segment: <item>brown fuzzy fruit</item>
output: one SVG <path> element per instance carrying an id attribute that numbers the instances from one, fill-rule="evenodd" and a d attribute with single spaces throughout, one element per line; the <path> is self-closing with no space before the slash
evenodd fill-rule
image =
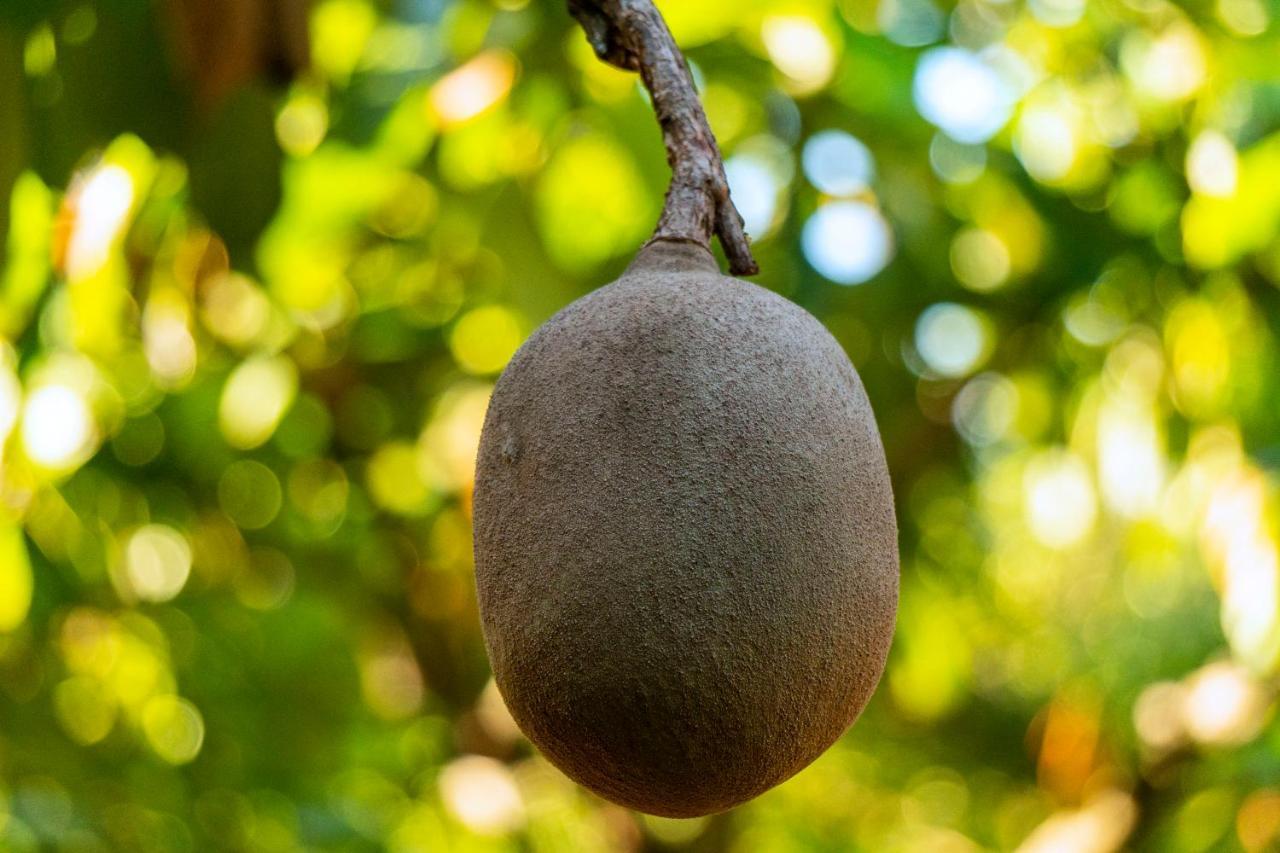
<path id="1" fill-rule="evenodd" d="M 693 244 L 658 240 L 647 247 L 620 280 L 575 302 L 542 326 L 516 354 L 495 388 L 480 443 L 475 498 L 475 548 L 481 617 L 497 683 L 516 721 L 548 758 L 575 780 L 615 803 L 662 816 L 689 817 L 726 810 L 787 779 L 819 756 L 857 718 L 881 675 L 893 631 L 898 591 L 898 558 L 891 486 L 874 417 L 859 378 L 842 349 L 815 318 L 775 293 L 721 275 L 710 252 Z"/>

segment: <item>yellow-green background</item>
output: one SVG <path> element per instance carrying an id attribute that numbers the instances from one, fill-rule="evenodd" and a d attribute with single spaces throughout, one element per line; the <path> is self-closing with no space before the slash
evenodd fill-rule
<path id="1" fill-rule="evenodd" d="M 473 596 L 469 507 L 474 449 L 492 381 L 522 339 L 558 308 L 616 276 L 655 222 L 667 172 L 648 104 L 632 78 L 598 64 L 556 0 L 318 0 L 307 21 L 312 67 L 291 76 L 250 55 L 228 86 L 200 88 L 246 46 L 216 44 L 197 62 L 173 26 L 173 2 L 7 0 L 0 7 L 0 664 L 0 847 L 6 850 L 869 851 L 1273 849 L 1280 837 L 1280 730 L 1272 722 L 1280 654 L 1280 360 L 1280 5 L 1273 0 L 837 0 L 672 0 L 661 4 L 691 59 L 754 232 L 763 285 L 796 300 L 827 323 L 862 373 L 885 437 L 902 533 L 902 607 L 882 688 L 854 729 L 799 777 L 728 815 L 692 822 L 653 821 L 599 801 L 550 768 L 515 731 L 490 681 Z M 862 143 L 874 170 L 804 157 L 818 133 L 847 155 Z M 206 7 L 250 15 L 298 3 L 227 0 Z M 941 57 L 960 64 L 939 79 L 921 70 Z M 863 272 L 832 272 L 830 254 Z"/>

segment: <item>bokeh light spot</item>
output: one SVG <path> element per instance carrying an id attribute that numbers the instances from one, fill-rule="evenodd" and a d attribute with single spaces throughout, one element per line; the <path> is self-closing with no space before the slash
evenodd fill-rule
<path id="1" fill-rule="evenodd" d="M 451 332 L 449 339 L 450 349 L 457 363 L 469 373 L 480 375 L 496 373 L 504 367 L 522 343 L 525 337 L 524 324 L 512 309 L 497 304 L 473 309 L 458 319 Z"/>
<path id="2" fill-rule="evenodd" d="M 1188 680 L 1184 706 L 1185 722 L 1188 733 L 1199 742 L 1219 745 L 1247 743 L 1258 734 L 1265 719 L 1269 701 L 1263 689 L 1243 667 L 1229 662 L 1217 662 L 1209 665 L 1198 671 Z"/>
<path id="3" fill-rule="evenodd" d="M 846 201 L 829 203 L 818 209 L 805 224 L 802 236 L 802 244 L 807 261 L 822 275 L 833 282 L 846 285 L 860 284 L 872 278 L 888 264 L 894 253 L 893 236 L 888 224 L 877 209 L 862 202 Z"/>
<path id="4" fill-rule="evenodd" d="M 1218 0 L 1215 5 L 1218 18 L 1231 30 L 1240 36 L 1251 37 L 1263 34 L 1269 25 L 1271 17 L 1266 6 L 1262 0 Z"/>
<path id="5" fill-rule="evenodd" d="M 439 80 L 430 91 L 429 102 L 434 113 L 446 127 L 463 124 L 485 113 L 505 97 L 514 83 L 517 67 L 515 57 L 506 51 L 492 50 L 481 54 Z"/>
<path id="6" fill-rule="evenodd" d="M 917 322 L 915 333 L 915 347 L 931 371 L 945 377 L 958 377 L 967 375 L 979 366 L 986 356 L 989 348 L 989 331 L 983 318 L 973 309 L 953 303 L 939 303 L 925 310 Z"/>
<path id="7" fill-rule="evenodd" d="M 54 689 L 54 709 L 59 722 L 70 737 L 79 744 L 88 745 L 100 742 L 110 733 L 115 724 L 118 710 L 115 699 L 98 679 L 77 675 L 60 682 Z"/>
<path id="8" fill-rule="evenodd" d="M 370 495 L 376 504 L 395 513 L 406 515 L 419 515 L 427 510 L 432 492 L 429 486 L 422 478 L 418 469 L 418 450 L 413 444 L 397 441 L 384 444 L 370 457 L 366 471 L 366 480 Z"/>
<path id="9" fill-rule="evenodd" d="M 317 524 L 325 526 L 338 524 L 347 510 L 350 488 L 345 469 L 336 462 L 326 459 L 307 459 L 295 465 L 289 474 L 287 491 L 291 501 L 303 514 Z"/>
<path id="10" fill-rule="evenodd" d="M 242 529 L 256 530 L 268 526 L 278 513 L 282 503 L 282 489 L 278 478 L 271 468 L 254 460 L 237 460 L 226 468 L 218 482 L 218 500 L 223 511 Z"/>
<path id="11" fill-rule="evenodd" d="M 46 23 L 34 28 L 28 37 L 23 49 L 23 67 L 28 77 L 42 77 L 54 70 L 57 58 L 57 45 L 54 33 L 50 25 Z"/>
<path id="12" fill-rule="evenodd" d="M 207 286 L 202 307 L 202 318 L 205 326 L 219 338 L 234 346 L 240 347 L 248 345 L 255 341 L 266 328 L 271 316 L 271 304 L 263 290 L 247 277 L 237 273 L 229 272 L 215 277 Z"/>
<path id="13" fill-rule="evenodd" d="M 1257 853 L 1274 848 L 1276 840 L 1280 838 L 1280 792 L 1272 787 L 1251 793 L 1245 800 L 1238 812 L 1236 822 L 1237 835 L 1246 853 Z"/>
<path id="14" fill-rule="evenodd" d="M 1162 450 L 1162 440 L 1157 426 L 1155 413 L 1129 396 L 1118 395 L 1105 402 L 1098 415 L 1097 432 L 1099 477 L 1102 493 L 1108 505 L 1122 516 L 1130 518 L 1153 512 L 1157 509 L 1165 477 L 1165 462 Z"/>
<path id="15" fill-rule="evenodd" d="M 446 807 L 453 816 L 471 830 L 483 835 L 503 835 L 521 826 L 525 819 L 525 805 L 520 791 L 506 766 L 492 758 L 476 755 L 468 755 L 457 759 L 446 766 L 440 774 L 440 790 Z"/>
<path id="16" fill-rule="evenodd" d="M 1010 434 L 1018 414 L 1019 398 L 1017 386 L 1010 379 L 995 373 L 984 373 L 970 380 L 956 396 L 952 406 L 953 421 L 959 433 L 973 446 L 982 447 L 991 445 L 1004 439 Z"/>
<path id="17" fill-rule="evenodd" d="M 1097 513 L 1097 503 L 1093 484 L 1088 468 L 1080 457 L 1065 450 L 1050 450 L 1042 453 L 1028 464 L 1024 476 L 1025 504 L 1031 530 L 1039 541 L 1052 548 L 1067 548 L 1080 542 L 1093 528 Z"/>
<path id="18" fill-rule="evenodd" d="M 189 306 L 185 298 L 173 289 L 153 291 L 144 312 L 142 327 L 145 354 L 157 383 L 169 390 L 183 386 L 194 374 L 197 360 L 196 343 L 189 325 Z"/>
<path id="19" fill-rule="evenodd" d="M 1194 191 L 1202 195 L 1224 198 L 1229 198 L 1236 193 L 1238 178 L 1238 159 L 1235 147 L 1222 132 L 1209 130 L 1198 134 L 1188 150 L 1186 158 L 1186 175 L 1189 184 Z"/>
<path id="20" fill-rule="evenodd" d="M 97 429 L 88 402 L 78 391 L 66 385 L 52 384 L 35 389 L 28 397 L 23 410 L 21 433 L 24 449 L 31 460 L 48 469 L 65 470 L 73 468 L 84 462 L 92 453 L 97 436 Z"/>
<path id="21" fill-rule="evenodd" d="M 1184 100 L 1195 94 L 1204 83 L 1208 72 L 1204 46 L 1201 35 L 1188 21 L 1179 20 L 1169 25 L 1162 33 L 1154 36 L 1141 29 L 1132 31 L 1122 42 L 1120 54 L 1121 65 L 1137 89 L 1150 98 L 1161 101 L 1176 102 Z"/>
<path id="22" fill-rule="evenodd" d="M 1051 106 L 1045 105 L 1028 108 L 1023 113 L 1018 122 L 1015 144 L 1018 157 L 1030 174 L 1038 180 L 1050 183 L 1059 181 L 1066 177 L 1076 162 L 1077 150 L 1075 130 L 1068 118 L 1062 111 Z"/>
<path id="23" fill-rule="evenodd" d="M 955 47 L 941 47 L 926 52 L 919 61 L 913 87 L 914 98 L 921 115 L 956 140 L 963 143 L 980 143 L 989 139 L 1004 126 L 1010 116 L 1014 102 L 1013 94 L 998 72 L 976 55 L 964 49 Z"/>
<path id="24" fill-rule="evenodd" d="M 875 171 L 873 158 L 869 149 L 854 136 L 839 130 L 828 130 L 816 134 L 810 138 L 804 147 L 802 161 L 805 174 L 811 183 L 822 192 L 835 196 L 853 196 L 867 189 L 874 177 Z"/>
<path id="25" fill-rule="evenodd" d="M 1118 790 L 1108 789 L 1092 795 L 1080 809 L 1066 809 L 1056 812 L 1047 819 L 1017 848 L 1019 853 L 1073 853 L 1114 851 L 1122 848 L 1138 817 L 1138 809 L 1130 795 Z"/>
<path id="26" fill-rule="evenodd" d="M 958 280 L 969 289 L 979 292 L 989 292 L 997 289 L 1007 282 L 1011 269 L 1011 260 L 1008 248 L 996 234 L 982 228 L 966 228 L 958 233 L 952 241 L 950 255 L 952 268 Z"/>
<path id="27" fill-rule="evenodd" d="M 1168 750 L 1178 745 L 1185 737 L 1185 728 L 1183 724 L 1183 708 L 1186 696 L 1185 687 L 1179 683 L 1166 681 L 1152 684 L 1145 688 L 1134 703 L 1133 718 L 1135 729 L 1144 744 L 1150 748 L 1160 750 Z"/>
<path id="28" fill-rule="evenodd" d="M 283 150 L 294 157 L 306 156 L 315 150 L 323 140 L 328 129 L 329 119 L 327 106 L 322 98 L 312 92 L 297 92 L 289 98 L 276 116 L 275 125 L 276 136 Z"/>
<path id="29" fill-rule="evenodd" d="M 762 35 L 766 49 L 775 66 L 794 83 L 799 91 L 808 92 L 821 88 L 829 81 L 836 67 L 837 54 L 829 37 L 812 18 L 797 16 L 772 16 L 765 19 L 762 26 Z"/>
<path id="30" fill-rule="evenodd" d="M 377 13 L 371 4 L 362 0 L 324 0 L 317 4 L 310 21 L 311 55 L 316 68 L 326 76 L 340 83 L 345 83 L 360 61 L 368 41 L 378 22 Z"/>
<path id="31" fill-rule="evenodd" d="M 69 279 L 80 279 L 96 273 L 107 261 L 111 250 L 127 222 L 135 197 L 133 179 L 127 170 L 118 165 L 106 164 L 95 169 L 85 177 L 77 192 L 75 204 L 76 216 L 67 251 L 66 268 Z"/>
<path id="32" fill-rule="evenodd" d="M 205 728 L 203 717 L 195 706 L 183 698 L 172 695 L 159 695 L 147 702 L 142 713 L 142 727 L 148 742 L 159 757 L 170 764 L 179 765 L 189 763 L 198 755 L 204 742 Z"/>
<path id="33" fill-rule="evenodd" d="M 881 30 L 890 41 L 906 47 L 920 47 L 936 41 L 941 37 L 945 26 L 945 16 L 931 0 L 880 0 L 877 9 L 877 22 Z"/>
<path id="34" fill-rule="evenodd" d="M 601 262 L 632 247 L 651 225 L 652 194 L 637 169 L 632 155 L 610 138 L 600 134 L 592 134 L 571 139 L 558 146 L 551 160 L 542 172 L 535 195 L 541 234 L 553 259 L 565 269 L 578 272 L 592 269 Z"/>
<path id="35" fill-rule="evenodd" d="M 131 535 L 125 548 L 125 573 L 130 589 L 141 600 L 155 602 L 168 601 L 177 596 L 186 584 L 192 568 L 192 553 L 189 543 L 181 533 L 166 525 L 151 524 L 140 528 Z"/>
<path id="36" fill-rule="evenodd" d="M 247 607 L 257 610 L 272 610 L 284 606 L 289 600 L 296 586 L 296 572 L 288 557 L 279 551 L 267 548 L 253 550 L 247 565 L 233 577 L 233 587 L 237 600 Z"/>
<path id="37" fill-rule="evenodd" d="M 297 391 L 297 372 L 292 361 L 282 357 L 256 357 L 243 362 L 230 375 L 222 393 L 219 409 L 219 424 L 228 443 L 239 449 L 251 449 L 259 446 L 269 439 L 293 401 Z"/>

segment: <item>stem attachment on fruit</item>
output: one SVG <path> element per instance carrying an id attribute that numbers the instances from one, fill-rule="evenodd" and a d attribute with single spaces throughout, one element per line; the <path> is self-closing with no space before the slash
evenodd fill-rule
<path id="1" fill-rule="evenodd" d="M 743 220 L 731 199 L 722 157 L 699 99 L 685 59 L 652 0 L 568 0 L 568 8 L 584 30 L 598 58 L 621 69 L 638 72 L 651 96 L 673 174 L 663 211 L 652 240 L 686 241 L 709 247 L 712 233 L 719 237 L 733 275 L 744 276 L 759 272 L 745 232 Z"/>

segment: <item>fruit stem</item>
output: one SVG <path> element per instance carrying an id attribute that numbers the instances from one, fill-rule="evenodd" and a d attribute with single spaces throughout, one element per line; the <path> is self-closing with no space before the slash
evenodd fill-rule
<path id="1" fill-rule="evenodd" d="M 684 57 L 653 0 L 568 0 L 569 11 L 584 29 L 598 58 L 621 69 L 638 72 L 651 96 L 672 171 L 672 179 L 660 219 L 652 239 L 694 243 L 709 248 L 712 233 L 719 237 L 733 275 L 744 276 L 759 272 L 744 229 L 744 223 L 731 198 L 722 157 L 700 101 Z"/>

